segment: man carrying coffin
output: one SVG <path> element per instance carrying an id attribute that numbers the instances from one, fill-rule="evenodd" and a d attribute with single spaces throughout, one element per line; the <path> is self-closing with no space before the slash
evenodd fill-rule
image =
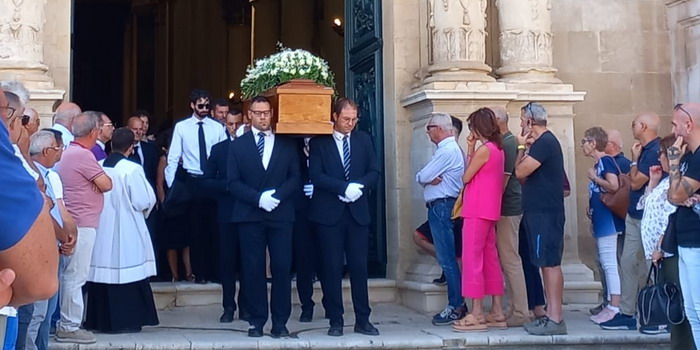
<path id="1" fill-rule="evenodd" d="M 156 197 L 145 175 L 142 167 L 127 158 L 133 151 L 134 135 L 128 128 L 119 128 L 112 135 L 112 152 L 104 161 L 102 165 L 106 174 L 113 180 L 113 190 L 105 194 L 103 211 L 101 215 L 88 278 L 88 297 L 86 328 L 108 333 L 139 332 L 144 325 L 155 325 L 159 324 L 153 297 L 148 278 L 157 274 L 153 248 L 145 220 L 156 203 Z"/>

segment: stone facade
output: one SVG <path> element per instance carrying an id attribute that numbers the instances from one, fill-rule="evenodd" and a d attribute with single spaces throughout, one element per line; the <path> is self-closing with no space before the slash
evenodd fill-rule
<path id="1" fill-rule="evenodd" d="M 405 302 L 427 312 L 444 303 L 441 289 L 425 284 L 439 270 L 429 258 L 418 254 L 411 237 L 413 230 L 426 217 L 421 195 L 413 180 L 415 172 L 426 162 L 433 150 L 422 129 L 430 111 L 445 111 L 464 119 L 475 108 L 486 105 L 505 105 L 513 117 L 518 116 L 520 106 L 533 99 L 544 103 L 552 116 L 552 127 L 562 143 L 566 157 L 566 167 L 575 190 L 567 202 L 566 276 L 569 302 L 587 301 L 598 286 L 592 282 L 591 272 L 580 261 L 592 268 L 595 252 L 584 211 L 587 206 L 587 193 L 584 173 L 592 162 L 581 155 L 578 141 L 587 127 L 594 125 L 621 129 L 627 150 L 633 142 L 629 126 L 635 114 L 649 110 L 668 116 L 675 101 L 698 100 L 700 89 L 697 28 L 700 0 L 477 0 L 382 0 L 385 123 L 387 243 L 387 277 L 396 280 Z M 53 105 L 70 89 L 71 73 L 70 62 L 71 0 L 8 0 L 0 3 L 0 77 L 25 79 L 33 94 L 33 103 L 42 105 L 42 124 L 48 125 Z M 511 127 L 518 129 L 515 118 Z"/>

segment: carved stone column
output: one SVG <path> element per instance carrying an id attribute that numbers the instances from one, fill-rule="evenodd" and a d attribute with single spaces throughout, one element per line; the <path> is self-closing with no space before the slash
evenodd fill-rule
<path id="1" fill-rule="evenodd" d="M 53 112 L 53 106 L 58 100 L 62 100 L 65 93 L 64 90 L 55 89 L 52 78 L 48 75 L 49 67 L 43 63 L 44 59 L 44 38 L 45 8 L 48 0 L 2 0 L 0 4 L 0 80 L 19 80 L 30 90 L 30 105 L 39 112 L 42 126 L 50 126 Z"/>
<path id="2" fill-rule="evenodd" d="M 428 21 L 429 65 L 427 69 L 425 83 L 438 82 L 491 81 L 495 80 L 488 75 L 492 69 L 485 64 L 486 50 L 486 12 L 487 0 L 428 0 Z"/>
<path id="3" fill-rule="evenodd" d="M 562 83 L 553 76 L 556 70 L 552 65 L 552 47 L 553 35 L 551 31 L 551 0 L 495 0 L 499 11 L 500 41 L 500 52 L 501 66 L 496 72 L 501 76 L 500 81 L 509 82 L 529 82 Z"/>

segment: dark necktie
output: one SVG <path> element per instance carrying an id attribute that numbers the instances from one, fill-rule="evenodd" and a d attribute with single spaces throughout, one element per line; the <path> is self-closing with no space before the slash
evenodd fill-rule
<path id="1" fill-rule="evenodd" d="M 137 143 L 134 147 L 132 155 L 131 155 L 130 159 L 139 164 L 142 165 L 142 161 L 140 156 L 138 152 L 139 148 L 138 144 Z"/>
<path id="2" fill-rule="evenodd" d="M 343 156 L 344 168 L 345 176 L 346 180 L 349 180 L 350 171 L 351 159 L 350 149 L 348 140 L 348 136 L 344 136 L 343 139 Z"/>
<path id="3" fill-rule="evenodd" d="M 265 133 L 261 132 L 258 132 L 259 140 L 258 138 L 257 147 L 258 151 L 261 158 L 262 159 L 264 151 L 264 141 Z"/>
<path id="4" fill-rule="evenodd" d="M 200 169 L 203 174 L 204 172 L 207 158 L 206 145 L 204 131 L 203 126 L 203 122 L 201 121 L 197 123 L 199 126 L 198 134 L 199 150 L 199 159 Z"/>

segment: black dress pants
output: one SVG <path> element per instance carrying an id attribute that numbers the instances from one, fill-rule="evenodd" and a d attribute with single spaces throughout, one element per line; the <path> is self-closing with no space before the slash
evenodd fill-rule
<path id="1" fill-rule="evenodd" d="M 321 249 L 322 265 L 322 287 L 324 295 L 324 305 L 331 326 L 344 326 L 343 318 L 344 310 L 342 296 L 342 285 L 344 258 L 346 259 L 350 277 L 352 298 L 356 319 L 356 324 L 362 324 L 368 322 L 371 311 L 368 295 L 368 274 L 367 269 L 369 230 L 368 226 L 358 224 L 355 220 L 347 207 L 346 207 L 339 222 L 333 226 L 319 225 L 317 233 Z"/>
<path id="2" fill-rule="evenodd" d="M 202 186 L 203 178 L 189 175 L 186 178 L 187 186 L 192 196 L 188 212 L 191 230 L 190 235 L 190 252 L 192 268 L 193 272 L 198 280 L 212 280 L 214 276 L 215 267 L 218 262 L 218 250 L 214 249 L 214 240 L 216 229 L 216 207 L 213 199 L 207 196 Z"/>
<path id="3" fill-rule="evenodd" d="M 314 290 L 313 283 L 314 276 L 317 275 L 317 267 L 320 261 L 318 244 L 316 235 L 314 231 L 314 225 L 311 225 L 306 217 L 307 215 L 306 211 L 297 211 L 295 215 L 296 220 L 294 224 L 293 241 L 293 259 L 296 275 L 296 285 L 302 311 L 308 312 L 312 312 L 315 304 L 312 299 Z"/>
<path id="4" fill-rule="evenodd" d="M 239 234 L 237 225 L 232 223 L 219 223 L 219 264 L 220 277 L 223 293 L 222 305 L 225 309 L 230 308 L 237 309 L 236 298 L 236 282 L 239 278 L 240 257 L 239 238 Z M 243 288 L 241 287 L 238 294 L 238 305 L 242 310 L 245 309 L 243 305 L 241 305 Z"/>
<path id="5" fill-rule="evenodd" d="M 268 305 L 266 271 L 266 250 L 269 250 L 272 276 L 272 288 L 269 306 L 273 328 L 285 326 L 291 314 L 291 278 L 292 244 L 293 222 L 247 222 L 238 224 L 241 254 L 242 272 L 242 278 L 244 289 L 244 304 L 248 308 L 250 325 L 261 329 L 268 320 Z"/>

